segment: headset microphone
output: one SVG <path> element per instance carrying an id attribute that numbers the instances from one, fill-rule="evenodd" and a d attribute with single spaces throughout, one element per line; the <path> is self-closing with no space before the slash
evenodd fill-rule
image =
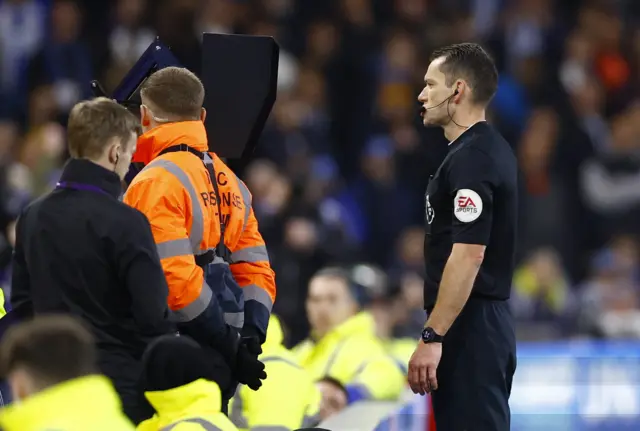
<path id="1" fill-rule="evenodd" d="M 440 103 L 436 105 L 430 107 L 426 107 L 426 108 L 423 106 L 420 111 L 420 114 L 423 115 L 425 114 L 427 110 L 433 109 L 438 107 L 450 101 L 451 98 L 459 94 L 459 90 L 456 88 L 452 94 Z M 465 126 L 461 125 L 456 122 L 455 121 L 449 111 L 449 105 L 447 105 L 447 113 L 451 121 L 457 126 L 466 129 L 467 129 L 471 126 Z"/>
<path id="2" fill-rule="evenodd" d="M 459 93 L 458 89 L 456 89 L 453 94 L 446 98 L 440 103 L 436 105 L 428 107 L 424 107 L 424 105 L 421 109 L 421 114 L 423 114 L 428 110 L 436 108 L 450 101 L 450 99 L 458 94 L 460 94 Z"/>
<path id="3" fill-rule="evenodd" d="M 449 102 L 449 100 L 453 97 L 458 94 L 458 90 L 454 90 L 456 91 L 448 97 L 446 98 L 440 103 L 436 105 L 424 108 L 423 106 L 423 110 L 427 110 L 436 108 L 444 104 L 445 103 Z"/>

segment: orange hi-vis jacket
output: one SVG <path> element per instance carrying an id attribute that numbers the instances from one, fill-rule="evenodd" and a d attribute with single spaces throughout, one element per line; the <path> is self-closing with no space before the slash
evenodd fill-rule
<path id="1" fill-rule="evenodd" d="M 169 288 L 169 306 L 178 322 L 191 322 L 217 302 L 226 323 L 239 329 L 249 326 L 264 338 L 272 306 L 276 296 L 275 277 L 270 265 L 266 247 L 258 228 L 258 224 L 251 206 L 251 196 L 245 184 L 214 153 L 209 153 L 205 127 L 201 121 L 187 121 L 161 125 L 140 136 L 133 161 L 145 163 L 145 167 L 131 182 L 124 197 L 126 203 L 144 213 L 149 220 Z M 218 252 L 212 263 L 203 268 L 196 263 L 196 257 L 216 248 L 221 237 L 221 221 L 225 224 L 224 243 L 231 253 L 226 263 Z M 225 283 L 218 277 L 211 278 L 207 268 L 213 266 L 230 269 L 234 283 Z M 206 162 L 213 163 L 219 194 L 220 206 L 206 166 Z M 204 161 L 189 151 L 165 152 L 179 145 L 187 146 L 204 155 Z"/>

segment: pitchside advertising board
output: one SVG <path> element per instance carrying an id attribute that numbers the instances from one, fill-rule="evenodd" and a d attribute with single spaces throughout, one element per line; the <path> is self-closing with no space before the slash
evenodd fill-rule
<path id="1" fill-rule="evenodd" d="M 555 342 L 551 343 L 522 343 L 518 345 L 518 362 L 510 402 L 512 414 L 511 431 L 640 431 L 640 342 Z M 416 396 L 400 406 L 394 413 L 380 422 L 374 431 L 427 431 L 427 397 Z"/>
<path id="2" fill-rule="evenodd" d="M 640 430 L 640 342 L 560 342 L 547 344 L 522 344 L 518 346 L 518 364 L 510 403 L 512 411 L 512 431 L 542 430 L 549 431 L 597 430 L 606 431 Z"/>

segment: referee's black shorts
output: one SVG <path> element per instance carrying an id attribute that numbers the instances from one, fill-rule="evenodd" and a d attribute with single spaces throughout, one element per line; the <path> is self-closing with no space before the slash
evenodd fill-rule
<path id="1" fill-rule="evenodd" d="M 463 310 L 447 333 L 443 342 L 443 354 L 437 370 L 438 389 L 432 393 L 433 408 L 437 431 L 510 431 L 510 410 L 508 402 L 516 365 L 516 344 L 513 318 L 507 302 L 474 298 L 470 298 Z"/>

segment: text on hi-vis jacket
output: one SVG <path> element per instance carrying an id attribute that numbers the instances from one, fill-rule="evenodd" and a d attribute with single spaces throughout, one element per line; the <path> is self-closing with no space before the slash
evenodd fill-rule
<path id="1" fill-rule="evenodd" d="M 251 206 L 251 196 L 245 184 L 213 153 L 207 153 L 208 145 L 204 124 L 200 121 L 187 121 L 161 125 L 140 136 L 133 161 L 145 163 L 145 167 L 132 181 L 124 197 L 125 202 L 144 213 L 149 220 L 169 287 L 169 305 L 177 322 L 189 322 L 204 312 L 213 297 L 219 302 L 226 323 L 240 329 L 250 327 L 264 340 L 271 310 L 276 295 L 275 280 L 264 241 L 258 230 L 258 224 Z M 216 181 L 220 202 L 219 206 L 206 162 L 210 164 Z M 201 257 L 210 255 L 215 250 L 213 264 L 202 266 L 199 261 Z M 229 269 L 235 282 L 231 283 L 217 282 Z M 222 234 L 227 252 L 217 249 Z"/>

